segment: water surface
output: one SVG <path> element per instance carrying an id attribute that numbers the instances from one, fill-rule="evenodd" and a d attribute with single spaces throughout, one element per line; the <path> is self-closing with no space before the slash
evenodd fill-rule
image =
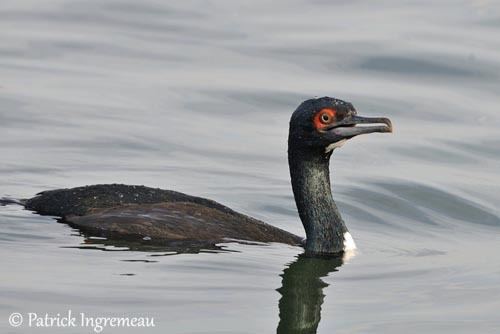
<path id="1" fill-rule="evenodd" d="M 362 115 L 391 117 L 395 126 L 395 134 L 358 137 L 334 153 L 332 164 L 334 196 L 361 252 L 344 265 L 298 259 L 302 249 L 283 245 L 221 245 L 224 252 L 174 255 L 168 252 L 132 251 L 86 238 L 72 228 L 13 206 L 0 207 L 0 252 L 3 270 L 0 282 L 0 332 L 5 333 L 31 332 L 29 327 L 11 328 L 6 320 L 12 312 L 65 313 L 68 309 L 96 316 L 154 316 L 157 327 L 143 330 L 148 333 L 265 333 L 293 331 L 297 300 L 320 308 L 308 318 L 319 333 L 496 333 L 500 327 L 500 251 L 499 173 L 500 167 L 500 94 L 500 6 L 494 1 L 386 1 L 381 3 L 310 1 L 240 2 L 228 1 L 122 1 L 27 0 L 2 2 L 0 9 L 0 195 L 24 198 L 46 189 L 112 182 L 163 187 L 210 198 L 296 234 L 303 235 L 289 184 L 286 150 L 288 120 L 295 107 L 305 98 L 328 95 L 351 101 Z M 105 328 L 104 333 L 139 332 L 135 329 Z M 74 328 L 72 333 L 91 333 L 90 328 Z M 36 328 L 32 332 L 55 332 L 59 330 Z"/>

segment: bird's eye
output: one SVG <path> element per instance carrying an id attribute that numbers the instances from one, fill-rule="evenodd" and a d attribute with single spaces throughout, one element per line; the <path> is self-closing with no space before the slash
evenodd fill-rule
<path id="1" fill-rule="evenodd" d="M 330 122 L 331 120 L 331 116 L 327 113 L 322 113 L 320 117 L 321 121 L 326 124 Z"/>
<path id="2" fill-rule="evenodd" d="M 337 117 L 336 115 L 337 111 L 331 108 L 323 108 L 314 115 L 313 120 L 314 127 L 318 130 L 321 131 L 332 124 L 332 123 L 336 121 Z"/>

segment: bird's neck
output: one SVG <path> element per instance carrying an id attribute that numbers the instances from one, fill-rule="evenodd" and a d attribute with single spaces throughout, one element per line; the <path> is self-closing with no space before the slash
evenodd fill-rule
<path id="1" fill-rule="evenodd" d="M 313 254 L 325 254 L 338 253 L 344 251 L 344 234 L 348 231 L 342 219 L 332 196 L 329 171 L 329 161 L 331 153 L 326 153 L 320 149 L 289 148 L 288 155 L 292 186 L 297 208 L 305 230 L 307 238 L 306 243 L 306 252 Z"/>

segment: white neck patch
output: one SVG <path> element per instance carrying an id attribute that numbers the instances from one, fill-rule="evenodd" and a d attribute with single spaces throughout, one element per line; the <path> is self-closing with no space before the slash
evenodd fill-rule
<path id="1" fill-rule="evenodd" d="M 327 153 L 334 150 L 334 149 L 342 147 L 345 143 L 346 143 L 347 139 L 343 139 L 339 141 L 338 141 L 327 146 L 325 150 L 325 153 Z"/>
<path id="2" fill-rule="evenodd" d="M 355 256 L 357 252 L 356 251 L 357 248 L 353 239 L 350 233 L 345 231 L 344 236 L 344 247 L 343 262 L 347 262 Z"/>
<path id="3" fill-rule="evenodd" d="M 356 245 L 350 233 L 349 232 L 345 232 L 344 235 L 344 250 L 347 251 L 353 250 L 357 249 Z"/>

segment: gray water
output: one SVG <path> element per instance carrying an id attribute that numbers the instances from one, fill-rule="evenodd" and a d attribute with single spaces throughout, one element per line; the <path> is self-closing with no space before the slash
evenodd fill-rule
<path id="1" fill-rule="evenodd" d="M 2 0 L 0 10 L 0 196 L 27 198 L 42 190 L 99 183 L 144 184 L 212 198 L 234 209 L 300 235 L 304 235 L 294 204 L 287 167 L 286 144 L 289 117 L 300 101 L 315 96 L 333 96 L 352 102 L 362 116 L 390 116 L 396 129 L 393 135 L 371 135 L 355 138 L 332 155 L 333 194 L 360 252 L 340 267 L 330 262 L 319 265 L 297 258 L 302 249 L 279 244 L 263 245 L 221 244 L 223 251 L 175 255 L 167 252 L 135 251 L 84 236 L 68 226 L 11 205 L 0 207 L 0 333 L 94 333 L 93 328 L 49 328 L 11 327 L 7 321 L 10 313 L 65 314 L 68 310 L 93 316 L 154 317 L 155 328 L 104 328 L 103 333 L 271 333 L 298 320 L 292 306 L 298 301 L 317 308 L 308 324 L 322 333 L 498 333 L 500 329 L 500 130 L 500 5 L 495 1 L 385 1 L 381 2 L 277 1 L 144 1 Z"/>

